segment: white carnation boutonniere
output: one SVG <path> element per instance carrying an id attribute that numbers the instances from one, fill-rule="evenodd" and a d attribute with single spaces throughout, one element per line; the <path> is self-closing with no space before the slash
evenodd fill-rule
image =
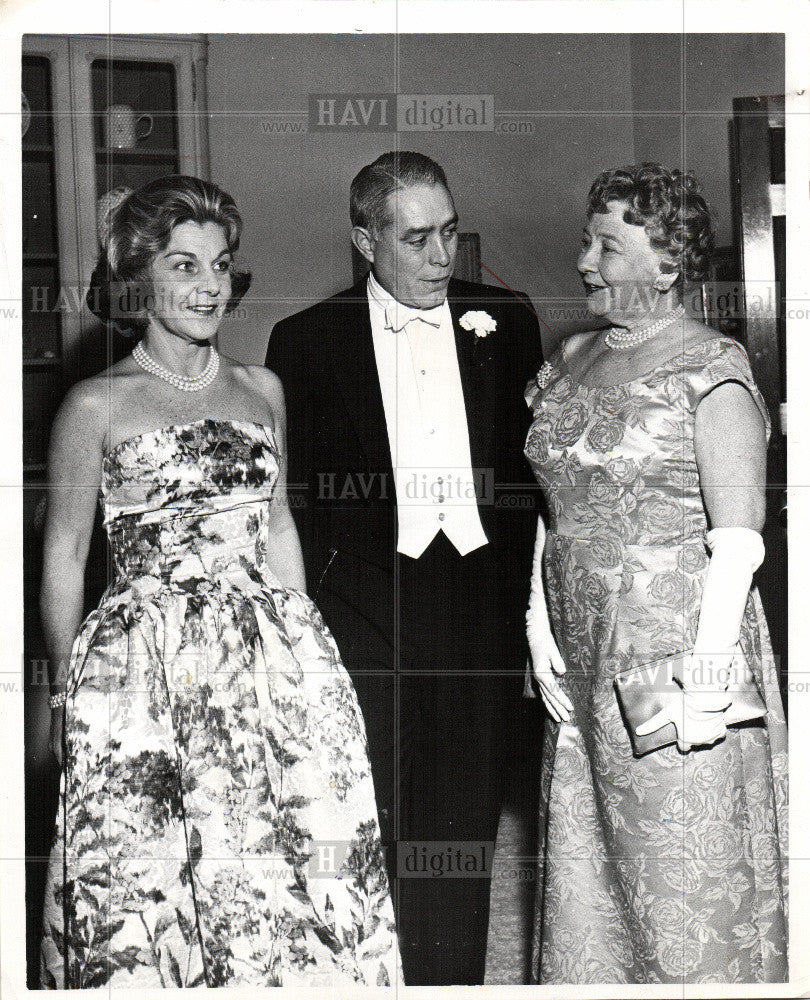
<path id="1" fill-rule="evenodd" d="M 484 338 L 497 329 L 497 323 L 486 311 L 468 311 L 461 317 L 460 322 L 461 326 L 466 330 L 473 331 L 478 338 Z"/>

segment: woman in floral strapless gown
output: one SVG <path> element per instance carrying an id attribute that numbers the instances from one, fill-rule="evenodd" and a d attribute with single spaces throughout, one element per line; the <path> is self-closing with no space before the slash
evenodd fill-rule
<path id="1" fill-rule="evenodd" d="M 783 982 L 787 977 L 787 734 L 777 675 L 760 598 L 750 579 L 763 550 L 758 534 L 764 514 L 764 458 L 770 417 L 741 346 L 683 314 L 676 291 L 683 280 L 700 281 L 710 245 L 709 214 L 692 177 L 647 164 L 606 172 L 593 185 L 579 266 L 592 312 L 615 325 L 566 339 L 526 390 L 534 418 L 525 449 L 549 505 L 549 529 L 539 528 L 528 619 L 535 675 L 550 716 L 545 738 L 541 787 L 541 879 L 535 927 L 535 981 L 553 984 Z M 684 671 L 683 702 L 672 718 L 650 719 L 649 733 L 672 721 L 679 743 L 636 758 L 613 687 L 617 672 L 688 650 L 690 663 L 729 661 L 738 641 L 767 703 L 767 716 L 755 724 L 726 728 L 722 712 L 729 702 L 721 678 Z"/>
<path id="2" fill-rule="evenodd" d="M 101 376 L 73 389 L 55 422 L 51 459 L 52 484 L 43 591 L 43 618 L 56 662 L 73 646 L 66 680 L 55 671 L 53 745 L 59 755 L 64 714 L 62 795 L 47 887 L 42 955 L 42 987 L 394 985 L 402 980 L 361 713 L 332 637 L 304 589 L 299 546 L 286 502 L 283 398 L 275 377 L 263 369 L 244 368 L 217 355 L 210 342 L 241 278 L 232 265 L 241 223 L 230 198 L 211 184 L 173 176 L 130 194 L 113 216 L 106 256 L 117 277 L 128 281 L 128 234 L 163 225 L 163 238 L 149 246 L 151 289 L 172 301 L 149 312 L 141 348 Z M 89 482 L 96 460 L 115 574 L 98 607 L 70 637 L 76 576 L 65 550 L 82 546 L 97 488 Z M 188 266 L 161 283 L 178 261 Z"/>

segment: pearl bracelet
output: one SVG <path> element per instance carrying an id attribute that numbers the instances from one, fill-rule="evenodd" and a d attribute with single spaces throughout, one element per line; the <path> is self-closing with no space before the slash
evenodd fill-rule
<path id="1" fill-rule="evenodd" d="M 49 696 L 49 708 L 54 709 L 64 706 L 67 698 L 67 692 L 64 690 L 57 694 Z"/>

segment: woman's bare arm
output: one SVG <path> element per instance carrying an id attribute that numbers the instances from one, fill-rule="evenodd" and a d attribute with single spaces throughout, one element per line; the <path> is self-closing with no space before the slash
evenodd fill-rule
<path id="1" fill-rule="evenodd" d="M 263 368 L 260 372 L 264 392 L 270 403 L 275 419 L 275 434 L 280 453 L 279 473 L 270 510 L 269 540 L 267 558 L 270 570 L 285 587 L 305 591 L 306 585 L 303 557 L 298 533 L 290 511 L 287 490 L 286 414 L 283 387 L 275 374 Z"/>
<path id="2" fill-rule="evenodd" d="M 697 406 L 695 426 L 695 450 L 704 502 L 713 531 L 706 540 L 713 552 L 705 580 L 693 652 L 684 667 L 684 700 L 674 714 L 672 706 L 662 709 L 636 730 L 638 735 L 650 734 L 668 722 L 675 724 L 679 748 L 684 752 L 694 746 L 710 745 L 725 737 L 724 709 L 731 703 L 722 676 L 731 664 L 740 629 L 757 553 L 763 547 L 758 535 L 764 523 L 766 447 L 764 421 L 750 393 L 740 383 L 723 383 L 709 393 Z"/>
<path id="3" fill-rule="evenodd" d="M 52 428 L 48 460 L 49 485 L 43 547 L 43 572 L 40 599 L 41 614 L 49 660 L 50 693 L 55 694 L 65 689 L 72 647 L 82 619 L 84 590 L 84 572 L 93 525 L 101 472 L 103 439 L 102 402 L 98 394 L 86 383 L 81 383 L 70 390 L 58 412 Z M 63 708 L 52 711 L 51 747 L 60 759 Z"/>
<path id="4" fill-rule="evenodd" d="M 765 425 L 761 414 L 749 391 L 740 383 L 726 382 L 714 389 L 698 404 L 695 421 L 695 451 L 703 496 L 711 528 L 738 526 L 761 532 L 765 517 L 766 457 Z"/>

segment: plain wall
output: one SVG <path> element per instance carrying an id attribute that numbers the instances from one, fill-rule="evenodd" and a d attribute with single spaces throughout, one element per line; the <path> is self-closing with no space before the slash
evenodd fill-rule
<path id="1" fill-rule="evenodd" d="M 702 182 L 705 196 L 717 214 L 717 246 L 733 245 L 730 137 L 733 98 L 784 93 L 784 44 L 782 35 L 737 34 L 722 35 L 640 35 L 631 38 L 632 89 L 634 113 L 634 154 L 636 161 L 650 160 L 693 170 Z"/>
<path id="2" fill-rule="evenodd" d="M 601 169 L 649 159 L 695 170 L 718 214 L 718 244 L 731 243 L 728 123 L 734 97 L 784 91 L 783 36 L 772 35 L 620 35 L 314 35 L 210 35 L 208 78 L 212 178 L 234 195 L 246 221 L 242 251 L 255 276 L 243 313 L 225 322 L 220 335 L 221 349 L 242 361 L 261 362 L 273 322 L 352 283 L 347 190 L 354 174 L 383 151 L 398 147 L 419 150 L 437 159 L 445 168 L 464 229 L 480 233 L 483 264 L 510 287 L 529 293 L 540 316 L 546 348 L 571 330 L 584 328 L 582 288 L 575 267 L 588 188 Z M 320 133 L 305 132 L 309 93 L 494 94 L 496 112 L 517 112 L 512 120 L 532 123 L 533 134 L 453 131 Z M 268 132 L 267 123 L 285 121 L 303 131 Z M 485 282 L 498 283 L 484 270 Z"/>

